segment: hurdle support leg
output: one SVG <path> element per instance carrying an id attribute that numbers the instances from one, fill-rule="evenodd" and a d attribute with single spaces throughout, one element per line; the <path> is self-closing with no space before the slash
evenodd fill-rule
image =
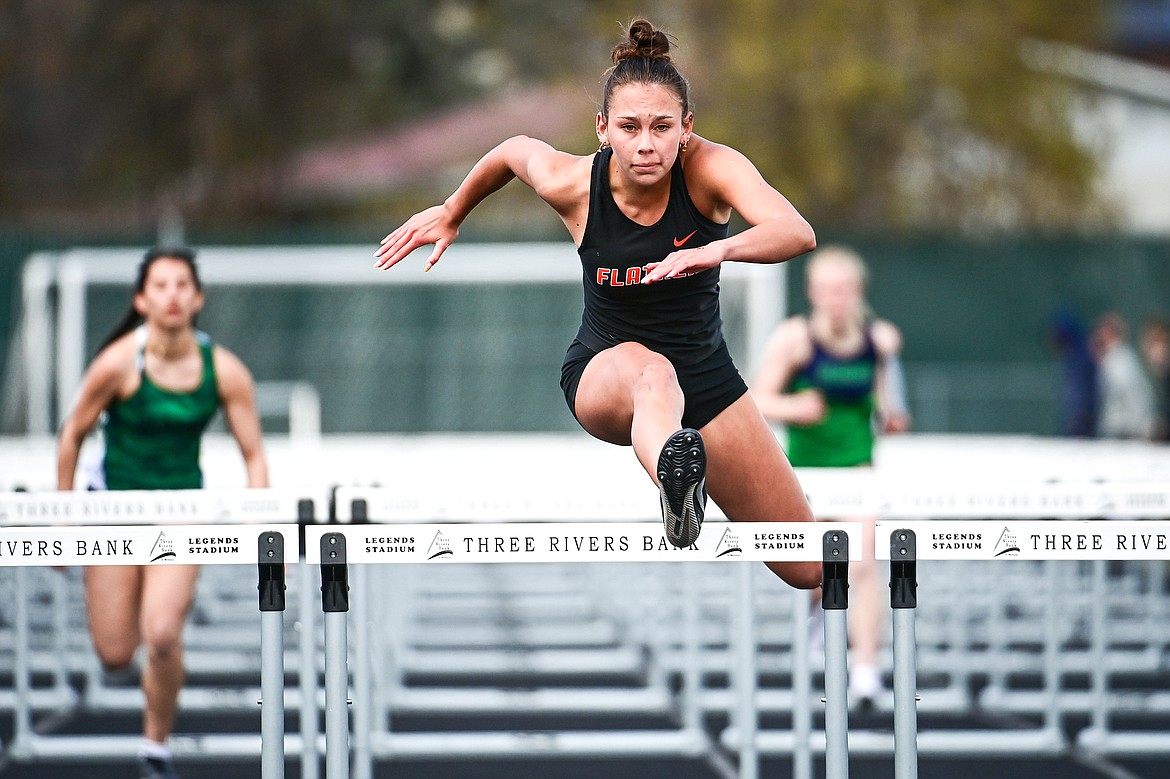
<path id="1" fill-rule="evenodd" d="M 349 594 L 345 536 L 340 533 L 327 533 L 321 537 L 321 586 L 325 628 L 326 744 L 326 779 L 349 779 L 348 677 L 347 651 L 348 647 L 346 616 L 349 608 Z"/>
<path id="2" fill-rule="evenodd" d="M 15 571 L 15 632 L 16 636 L 14 678 L 14 685 L 16 697 L 16 707 L 14 713 L 14 731 L 9 753 L 17 757 L 26 757 L 30 752 L 29 740 L 33 737 L 31 703 L 32 694 L 31 683 L 29 608 L 28 602 L 27 573 L 26 568 L 18 567 Z"/>
<path id="3" fill-rule="evenodd" d="M 302 564 L 298 566 L 299 576 L 299 616 L 300 630 L 298 638 L 299 684 L 301 700 L 299 709 L 301 744 L 301 779 L 319 779 L 320 767 L 318 684 L 316 630 L 317 612 L 311 595 L 314 583 L 313 569 L 309 565 Z M 301 549 L 305 548 L 302 540 Z"/>
<path id="4" fill-rule="evenodd" d="M 299 627 L 297 639 L 298 649 L 299 724 L 301 747 L 301 779 L 320 779 L 319 710 L 317 698 L 318 683 L 316 631 L 316 611 L 311 594 L 313 590 L 314 580 L 312 568 L 306 564 L 298 564 L 298 619 Z M 311 499 L 300 499 L 297 505 L 298 563 L 304 563 L 306 528 L 316 522 L 316 502 Z"/>
<path id="5" fill-rule="evenodd" d="M 757 694 L 756 637 L 754 618 L 754 592 L 752 571 L 750 565 L 741 565 L 737 572 L 737 605 L 735 613 L 735 631 L 736 663 L 733 675 L 737 690 L 735 723 L 739 733 L 739 763 L 737 779 L 758 779 L 759 771 Z"/>
<path id="6" fill-rule="evenodd" d="M 279 533 L 266 532 L 260 534 L 258 543 L 259 607 L 261 614 L 261 773 L 262 779 L 283 779 L 285 762 L 284 747 L 284 639 L 283 618 L 286 605 L 285 589 L 283 536 Z"/>
<path id="7" fill-rule="evenodd" d="M 809 593 L 803 590 L 792 589 L 793 612 L 792 669 L 792 729 L 794 741 L 792 764 L 793 779 L 812 779 L 813 769 L 811 737 L 812 733 L 811 682 L 809 637 L 807 628 L 811 610 Z"/>
<path id="8" fill-rule="evenodd" d="M 1107 562 L 1103 560 L 1091 561 L 1090 642 L 1089 650 L 1091 666 L 1089 695 L 1092 708 L 1090 724 L 1077 735 L 1077 744 L 1099 752 L 1108 739 L 1110 723 L 1110 706 L 1108 701 L 1110 672 L 1107 662 L 1107 646 L 1108 642 L 1106 616 L 1108 592 L 1107 579 Z"/>
<path id="9" fill-rule="evenodd" d="M 891 578 L 890 582 L 893 629 L 894 689 L 894 745 L 895 779 L 918 779 L 917 747 L 915 610 L 917 605 L 916 580 L 916 540 L 914 530 L 896 529 L 891 536 Z"/>
<path id="10" fill-rule="evenodd" d="M 825 716 L 825 757 L 826 779 L 848 779 L 848 647 L 847 630 L 849 537 L 845 532 L 828 530 L 823 537 L 822 607 L 825 611 L 824 619 L 825 640 L 824 644 L 825 660 L 824 680 L 826 709 Z"/>
<path id="11" fill-rule="evenodd" d="M 356 594 L 354 643 L 355 651 L 353 666 L 353 687 L 358 693 L 355 697 L 352 714 L 353 732 L 352 755 L 352 769 L 353 779 L 373 779 L 373 760 L 371 738 L 374 719 L 374 684 L 372 675 L 371 630 L 370 566 L 359 566 L 353 572 L 353 589 Z M 355 523 L 368 523 L 367 501 L 354 500 L 351 509 L 351 521 Z"/>

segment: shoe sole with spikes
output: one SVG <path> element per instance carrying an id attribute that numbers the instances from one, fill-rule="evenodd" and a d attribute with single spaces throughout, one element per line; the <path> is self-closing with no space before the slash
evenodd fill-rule
<path id="1" fill-rule="evenodd" d="M 698 538 L 703 519 L 707 497 L 705 488 L 706 460 L 705 450 L 702 439 L 697 430 L 685 428 L 673 434 L 663 446 L 658 461 L 657 474 L 660 485 L 660 498 L 666 539 L 674 546 L 682 548 L 691 546 Z"/>

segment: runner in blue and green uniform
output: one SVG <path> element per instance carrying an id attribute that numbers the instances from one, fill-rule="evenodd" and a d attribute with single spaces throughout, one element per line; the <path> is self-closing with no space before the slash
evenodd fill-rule
<path id="1" fill-rule="evenodd" d="M 812 308 L 810 315 L 791 317 L 776 328 L 751 389 L 766 419 L 787 426 L 787 454 L 794 468 L 837 468 L 862 467 L 872 465 L 876 432 L 898 432 L 908 429 L 909 419 L 902 396 L 898 359 L 902 338 L 895 325 L 870 315 L 865 299 L 866 268 L 857 254 L 841 247 L 827 247 L 812 254 L 807 265 L 807 292 Z M 871 705 L 881 688 L 877 662 L 884 619 L 883 589 L 873 557 L 873 517 L 845 518 L 864 522 L 863 558 L 849 566 L 852 594 L 850 608 L 852 654 L 850 672 L 851 696 Z"/>

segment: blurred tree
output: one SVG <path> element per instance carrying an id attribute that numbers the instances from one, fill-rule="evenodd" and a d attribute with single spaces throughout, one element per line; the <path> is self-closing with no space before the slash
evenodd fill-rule
<path id="1" fill-rule="evenodd" d="M 371 213 L 372 201 L 291 206 L 270 199 L 272 166 L 296 151 L 321 141 L 354 138 L 469 100 L 501 93 L 518 84 L 571 79 L 592 95 L 624 22 L 643 12 L 678 38 L 678 62 L 694 83 L 699 133 L 742 149 L 817 225 L 954 229 L 1072 228 L 1105 224 L 1105 209 L 1094 199 L 1094 152 L 1074 135 L 1067 86 L 1025 67 L 1020 50 L 1029 38 L 1093 45 L 1104 27 L 1100 14 L 1108 0 L 1000 0 L 984 3 L 920 0 L 857 3 L 846 0 L 649 0 L 636 9 L 626 0 L 391 0 L 292 0 L 283 3 L 156 0 L 13 0 L 0 5 L 0 221 L 67 211 L 106 220 L 99 204 L 135 204 L 147 224 L 170 204 L 195 222 L 340 218 Z M 580 117 L 587 132 L 593 117 Z"/>
<path id="2" fill-rule="evenodd" d="M 1107 209 L 1098 202 L 1092 186 L 1096 168 L 1094 153 L 1073 131 L 1072 87 L 1024 66 L 1023 49 L 1030 38 L 1094 46 L 1104 31 L 1101 2 L 1094 0 L 1017 0 L 959 4 L 946 0 L 893 0 L 862 4 L 847 0 L 727 0 L 717 11 L 698 0 L 691 0 L 690 26 L 680 34 L 704 55 L 691 70 L 699 93 L 699 130 L 740 147 L 803 211 L 821 222 L 866 229 L 913 228 L 981 230 L 1100 227 L 1108 223 Z"/>
<path id="3" fill-rule="evenodd" d="M 531 70 L 554 75 L 573 59 L 562 44 L 571 34 L 559 9 L 531 0 L 489 2 L 414 0 L 336 2 L 312 0 L 274 4 L 261 2 L 179 2 L 175 0 L 14 0 L 0 5 L 0 218 L 81 208 L 95 214 L 94 203 L 137 203 L 151 213 L 172 202 L 191 215 L 220 220 L 263 215 L 259 190 L 239 187 L 241 170 L 253 169 L 252 181 L 262 182 L 265 164 L 317 140 L 354 135 L 479 95 Z"/>

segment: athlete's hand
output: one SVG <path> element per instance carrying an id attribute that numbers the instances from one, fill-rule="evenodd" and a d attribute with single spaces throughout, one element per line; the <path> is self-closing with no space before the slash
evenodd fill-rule
<path id="1" fill-rule="evenodd" d="M 424 265 L 424 272 L 428 271 L 440 258 L 446 249 L 458 236 L 458 224 L 451 216 L 445 205 L 438 205 L 427 209 L 413 216 L 402 225 L 383 239 L 379 248 L 374 255 L 377 259 L 375 267 L 383 270 L 390 268 L 419 247 L 433 244 L 435 248 Z"/>
<path id="2" fill-rule="evenodd" d="M 642 277 L 641 284 L 648 284 L 667 279 L 689 275 L 718 266 L 722 262 L 723 258 L 717 244 L 713 244 L 671 252 L 661 262 L 647 264 L 648 272 Z"/>
<path id="3" fill-rule="evenodd" d="M 811 426 L 822 422 L 827 414 L 827 405 L 823 393 L 817 389 L 809 388 L 787 396 L 787 402 L 784 416 L 787 424 L 803 427 Z"/>
<path id="4" fill-rule="evenodd" d="M 896 412 L 885 415 L 882 419 L 882 432 L 889 434 L 897 434 L 907 432 L 911 426 L 911 419 L 909 415 L 903 412 Z"/>

